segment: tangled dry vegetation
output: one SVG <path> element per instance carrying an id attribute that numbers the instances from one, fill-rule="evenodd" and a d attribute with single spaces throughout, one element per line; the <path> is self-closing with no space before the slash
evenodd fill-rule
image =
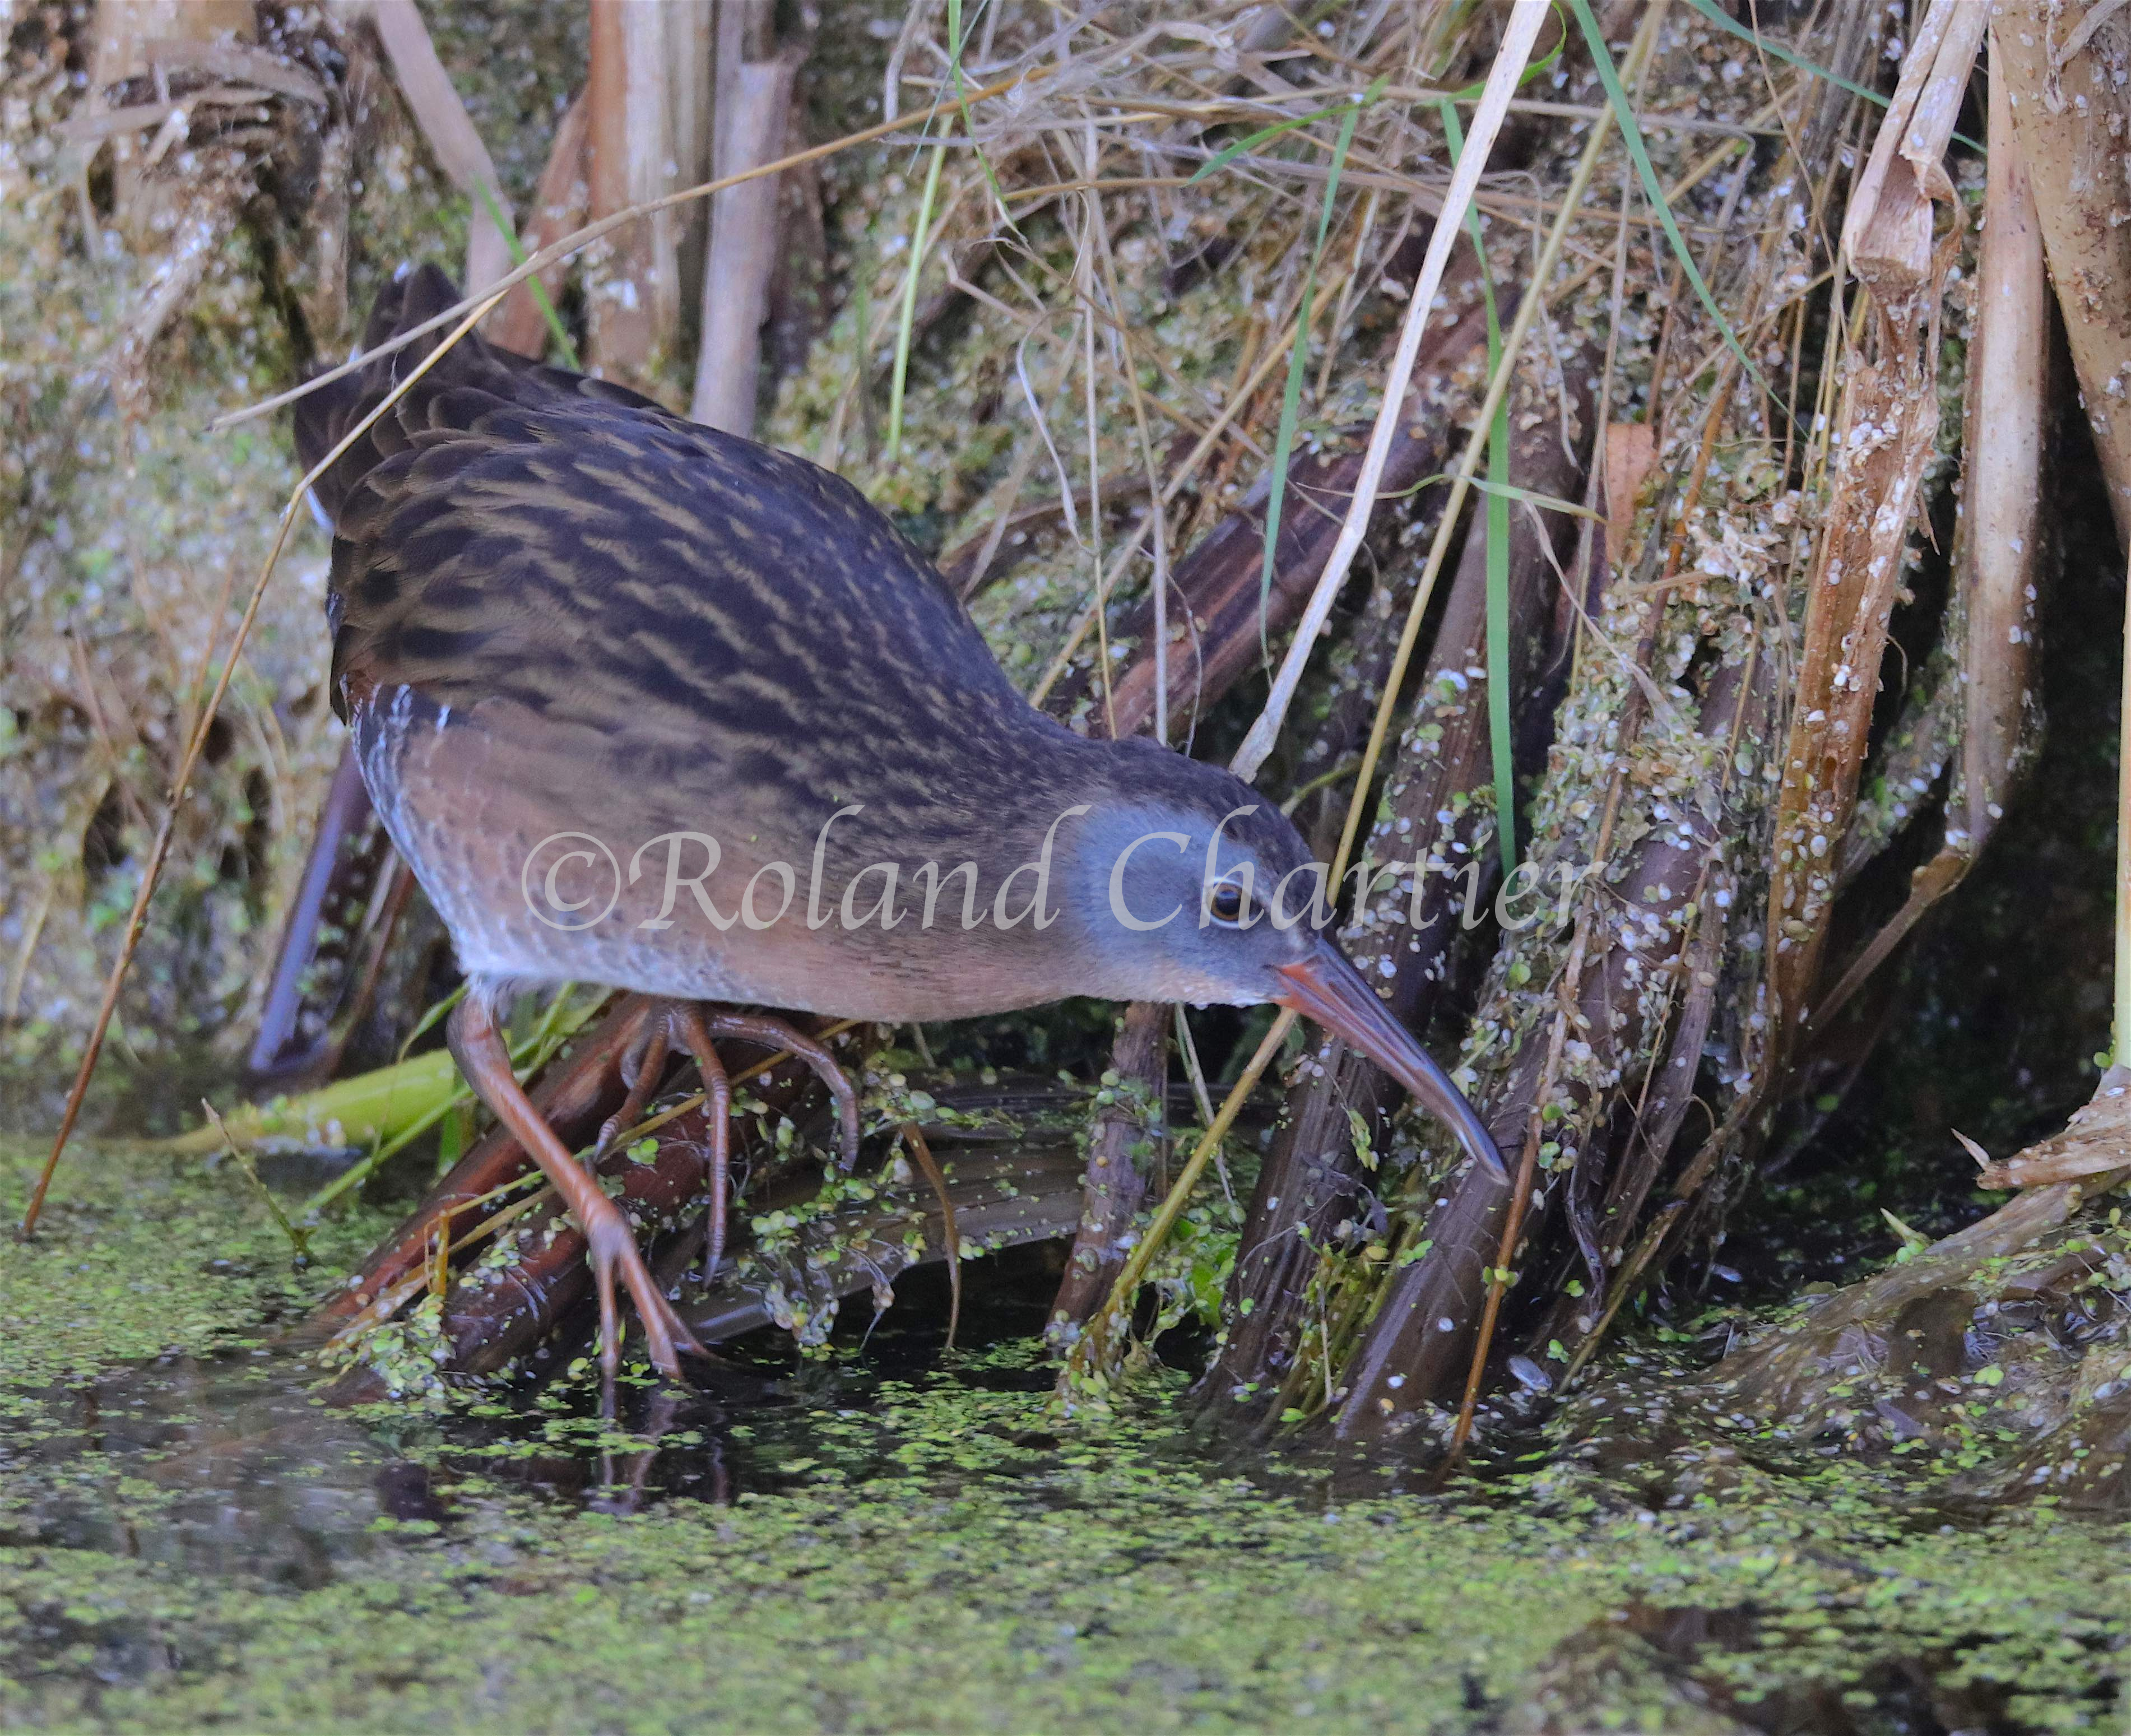
<path id="1" fill-rule="evenodd" d="M 1714 0 L 1557 8 L 1503 120 L 1395 404 L 1386 385 L 1466 131 L 1515 14 L 1508 5 L 1100 7 L 591 7 L 585 48 L 561 40 L 515 131 L 461 56 L 448 67 L 405 5 L 234 8 L 188 48 L 107 3 L 21 10 L 10 46 L 9 242 L 36 264 L 38 313 L 11 308 L 5 391 L 32 439 L 7 459 L 5 1006 L 18 1064 L 79 1048 L 176 763 L 290 471 L 266 423 L 199 444 L 199 424 L 342 353 L 370 285 L 445 233 L 471 291 L 499 285 L 514 258 L 648 199 L 902 119 L 903 130 L 608 231 L 511 290 L 483 328 L 495 341 L 590 366 L 842 471 L 931 549 L 1030 698 L 1080 727 L 1225 758 L 1248 738 L 1257 782 L 1358 885 L 1343 940 L 1401 1019 L 1438 1041 L 1511 1163 L 1506 1186 L 1473 1170 L 1362 1060 L 1332 1047 L 1291 1049 L 1180 1211 L 1155 1206 L 1266 1029 L 1127 1009 L 1112 1040 L 1075 1014 L 929 1033 L 840 1033 L 868 1062 L 870 1119 L 905 1151 L 871 1181 L 816 1188 L 803 1081 L 756 1062 L 753 1228 L 694 1309 L 712 1332 L 773 1318 L 821 1341 L 840 1295 L 882 1292 L 910 1262 L 1070 1237 L 1051 1329 L 1085 1399 L 1151 1321 L 1214 1327 L 1201 1397 L 1224 1423 L 1461 1442 L 1485 1394 L 1562 1389 L 1659 1277 L 1712 1259 L 1797 1096 L 1869 1042 L 1903 938 L 1985 848 L 2036 751 L 2038 598 L 2065 559 L 2043 513 L 2052 272 L 2104 475 L 2120 504 L 2123 260 L 2080 213 L 2127 196 L 2102 174 L 2131 26 L 2041 0 L 1982 7 L 1836 0 L 1760 10 L 1760 38 Z M 263 1007 L 283 1021 L 264 1058 L 305 1079 L 393 1050 L 426 997 L 435 949 L 351 798 L 328 822 L 316 899 L 298 892 L 333 747 L 322 702 L 318 544 L 304 532 L 283 557 L 183 816 L 122 1020 L 142 1056 L 199 1030 L 245 1042 Z M 367 1392 L 498 1369 L 530 1352 L 577 1297 L 575 1241 L 520 1182 L 524 1158 L 430 1083 L 420 1117 L 374 1115 L 348 1092 L 295 1115 L 372 1148 L 443 1120 L 448 1174 L 324 1318 Z M 694 1246 L 700 1110 L 678 1078 L 616 1173 L 678 1281 Z M 564 1137 L 587 1141 L 621 1097 L 614 1064 L 642 1009 L 624 1002 L 586 1028 L 543 1088 Z M 2059 1227 L 2115 1168 L 2093 1153 L 1995 1183 L 2045 1185 Z M 1315 632 L 1285 715 L 1264 709 L 1301 621 Z M 1361 478 L 1382 465 L 1358 559 L 1338 544 Z M 1048 1063 L 1094 1054 L 1094 1091 L 1061 1094 Z"/>

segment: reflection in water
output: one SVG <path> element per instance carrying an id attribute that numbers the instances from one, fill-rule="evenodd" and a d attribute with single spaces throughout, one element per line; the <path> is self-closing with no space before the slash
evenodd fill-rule
<path id="1" fill-rule="evenodd" d="M 543 1381 L 567 1355 L 539 1358 L 543 1372 L 481 1401 L 436 1413 L 381 1405 L 350 1410 L 323 1403 L 320 1372 L 293 1354 L 262 1350 L 217 1360 L 175 1357 L 114 1371 L 88 1384 L 54 1388 L 0 1411 L 0 1545 L 90 1550 L 165 1566 L 184 1578 L 242 1580 L 294 1590 L 321 1588 L 391 1548 L 394 1533 L 453 1532 L 500 1494 L 519 1494 L 630 1514 L 673 1497 L 724 1504 L 742 1492 L 774 1494 L 805 1480 L 779 1464 L 820 1450 L 814 1423 L 823 1413 L 856 1417 L 883 1382 L 932 1369 L 942 1341 L 933 1273 L 907 1276 L 907 1297 L 872 1329 L 863 1364 L 802 1362 L 773 1331 L 735 1348 L 727 1367 L 706 1370 L 695 1391 L 624 1380 L 614 1420 L 603 1420 L 591 1386 Z M 1025 1342 L 1041 1321 L 1041 1301 L 1015 1306 L 1009 1272 L 1002 1293 L 988 1300 L 992 1345 Z M 863 1447 L 844 1460 L 856 1476 L 893 1468 Z M 1015 1385 L 1047 1385 L 1050 1371 L 1041 1363 L 1008 1376 Z M 854 1320 L 845 1334 L 855 1343 L 869 1326 Z M 967 1377 L 979 1386 L 1000 1379 L 997 1370 Z"/>
<path id="2" fill-rule="evenodd" d="M 390 1456 L 358 1420 L 309 1403 L 294 1369 L 264 1355 L 242 1361 L 180 1359 L 113 1373 L 88 1386 L 47 1393 L 33 1422 L 0 1422 L 0 1475 L 10 1492 L 0 1518 L 11 1542 L 98 1551 L 165 1565 L 188 1576 L 249 1576 L 295 1589 L 314 1589 L 370 1552 Z"/>

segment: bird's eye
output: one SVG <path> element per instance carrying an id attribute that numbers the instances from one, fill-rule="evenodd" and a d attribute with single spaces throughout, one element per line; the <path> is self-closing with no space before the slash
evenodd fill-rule
<path id="1" fill-rule="evenodd" d="M 1243 886 L 1236 880 L 1222 880 L 1209 890 L 1208 909 L 1214 919 L 1224 924 L 1240 925 L 1247 911 L 1247 899 Z"/>

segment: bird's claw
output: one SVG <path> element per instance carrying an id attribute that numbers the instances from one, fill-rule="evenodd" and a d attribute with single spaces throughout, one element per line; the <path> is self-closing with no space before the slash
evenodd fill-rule
<path id="1" fill-rule="evenodd" d="M 603 1374 L 611 1381 L 619 1369 L 620 1332 L 615 1278 L 617 1268 L 641 1319 L 652 1363 L 662 1375 L 678 1381 L 682 1379 L 678 1351 L 706 1358 L 710 1355 L 681 1321 L 649 1273 L 634 1234 L 620 1208 L 609 1199 L 602 1210 L 594 1206 L 583 1228 L 598 1292 L 601 1312 L 601 1360 Z"/>

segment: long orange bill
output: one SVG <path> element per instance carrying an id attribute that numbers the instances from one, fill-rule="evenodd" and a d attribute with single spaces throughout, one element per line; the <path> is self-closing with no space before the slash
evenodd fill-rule
<path id="1" fill-rule="evenodd" d="M 1395 1019 L 1357 969 L 1329 942 L 1301 962 L 1276 967 L 1290 986 L 1274 998 L 1276 1004 L 1302 1014 L 1380 1065 L 1455 1134 L 1465 1150 L 1499 1178 L 1506 1179 L 1506 1170 L 1489 1132 L 1468 1101 L 1414 1037 Z"/>

